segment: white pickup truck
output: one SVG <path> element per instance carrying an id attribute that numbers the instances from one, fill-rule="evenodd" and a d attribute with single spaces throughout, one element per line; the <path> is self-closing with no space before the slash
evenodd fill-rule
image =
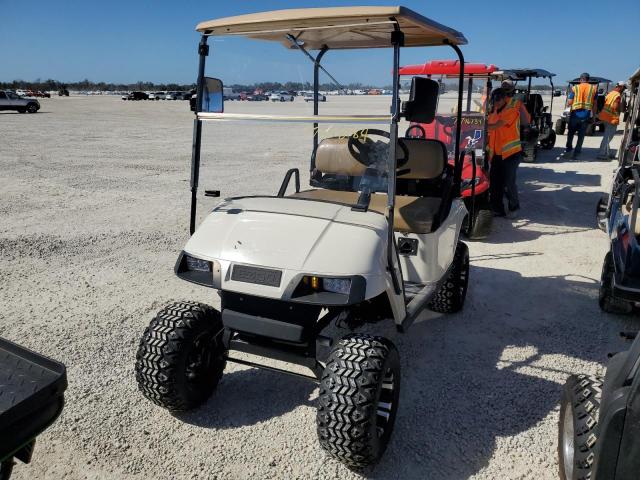
<path id="1" fill-rule="evenodd" d="M 235 93 L 231 87 L 223 87 L 223 94 L 224 100 L 240 100 L 240 94 L 236 92 Z"/>

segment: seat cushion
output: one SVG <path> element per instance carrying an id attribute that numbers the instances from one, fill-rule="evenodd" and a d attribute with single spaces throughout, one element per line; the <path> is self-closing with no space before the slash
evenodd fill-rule
<path id="1" fill-rule="evenodd" d="M 430 197 L 396 196 L 394 212 L 394 230 L 403 233 L 416 233 L 421 234 L 430 233 L 435 218 L 439 211 L 441 199 Z M 339 191 L 319 189 L 317 190 L 310 190 L 292 194 L 291 197 L 320 201 L 326 201 L 344 204 L 356 205 L 360 192 Z M 387 210 L 387 194 L 372 194 L 369 206 L 370 210 L 385 214 Z"/>

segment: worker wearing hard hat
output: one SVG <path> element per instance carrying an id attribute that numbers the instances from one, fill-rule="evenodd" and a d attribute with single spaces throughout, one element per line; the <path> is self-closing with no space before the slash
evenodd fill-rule
<path id="1" fill-rule="evenodd" d="M 572 87 L 568 95 L 568 99 L 567 104 L 570 108 L 570 113 L 566 149 L 564 153 L 565 157 L 572 153 L 572 158 L 576 159 L 581 152 L 588 122 L 595 113 L 597 92 L 596 86 L 589 83 L 590 76 L 587 72 L 580 75 L 580 83 Z M 573 137 L 577 132 L 578 138 L 575 149 L 573 151 Z"/>
<path id="2" fill-rule="evenodd" d="M 501 87 L 504 91 L 507 97 L 508 108 L 515 108 L 520 114 L 520 125 L 523 127 L 528 128 L 531 122 L 531 117 L 529 113 L 523 103 L 518 98 L 514 97 L 515 90 L 515 86 L 513 81 L 507 79 L 501 83 Z"/>
<path id="3" fill-rule="evenodd" d="M 520 208 L 516 181 L 516 172 L 521 159 L 522 146 L 520 140 L 520 116 L 518 110 L 510 107 L 510 101 L 505 90 L 498 88 L 492 92 L 492 109 L 487 121 L 489 155 L 490 161 L 490 203 L 494 216 L 506 217 L 503 198 L 506 192 L 509 211 L 514 212 Z"/>
<path id="4" fill-rule="evenodd" d="M 626 86 L 625 82 L 620 81 L 612 91 L 608 93 L 605 99 L 604 106 L 599 115 L 599 119 L 603 122 L 604 128 L 604 132 L 599 151 L 598 159 L 607 159 L 614 158 L 610 150 L 610 142 L 616 132 L 619 121 L 619 116 L 621 112 L 621 98 Z"/>

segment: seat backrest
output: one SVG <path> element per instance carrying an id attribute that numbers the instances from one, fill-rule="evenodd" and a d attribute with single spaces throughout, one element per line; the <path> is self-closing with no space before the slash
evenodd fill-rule
<path id="1" fill-rule="evenodd" d="M 319 171 L 325 174 L 331 174 L 353 176 L 362 176 L 366 170 L 366 166 L 358 161 L 350 152 L 348 146 L 348 138 L 334 137 L 330 137 L 322 140 L 318 145 L 315 155 L 315 168 Z"/>
<path id="2" fill-rule="evenodd" d="M 543 102 L 541 94 L 533 93 L 530 96 L 526 106 L 529 113 L 533 116 L 538 116 L 541 112 L 543 108 Z"/>
<path id="3" fill-rule="evenodd" d="M 408 163 L 398 166 L 401 173 L 398 177 L 400 179 L 435 179 L 442 175 L 447 163 L 447 152 L 445 144 L 439 140 L 419 138 L 402 138 L 398 140 L 403 143 L 407 148 L 409 154 Z M 405 155 L 402 149 L 398 147 L 397 156 L 400 160 Z M 403 174 L 402 170 L 409 170 Z"/>

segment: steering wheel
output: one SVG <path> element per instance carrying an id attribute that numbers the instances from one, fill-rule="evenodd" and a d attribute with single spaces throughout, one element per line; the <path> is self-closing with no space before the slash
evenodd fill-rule
<path id="1" fill-rule="evenodd" d="M 364 130 L 359 130 L 349 137 L 348 142 L 348 150 L 353 157 L 365 166 L 369 166 L 374 163 L 369 157 L 369 155 L 371 148 L 373 142 L 369 140 L 369 135 L 378 136 L 390 139 L 390 133 L 383 130 L 375 129 L 368 129 Z M 397 160 L 397 166 L 400 167 L 406 164 L 409 159 L 409 152 L 407 146 L 402 142 L 398 140 L 398 144 L 402 150 L 404 155 L 402 158 Z M 364 136 L 364 142 L 362 139 Z"/>
<path id="2" fill-rule="evenodd" d="M 413 124 L 408 127 L 405 133 L 405 137 L 414 138 L 426 138 L 426 132 L 424 128 L 421 124 Z M 412 130 L 417 130 L 417 134 L 413 133 L 412 132 L 411 134 Z"/>
<path id="3" fill-rule="evenodd" d="M 442 125 L 444 133 L 448 136 L 453 136 L 453 128 L 456 122 L 456 118 L 447 116 L 435 116 L 435 120 Z"/>

